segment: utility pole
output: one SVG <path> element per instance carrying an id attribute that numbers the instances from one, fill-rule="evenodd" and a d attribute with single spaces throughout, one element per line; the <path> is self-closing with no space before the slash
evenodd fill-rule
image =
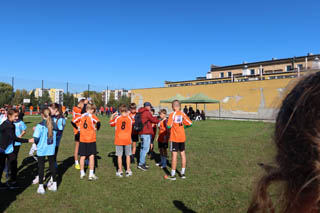
<path id="1" fill-rule="evenodd" d="M 69 93 L 68 88 L 68 81 L 67 83 L 67 88 L 66 86 L 67 90 L 67 95 Z"/>
<path id="2" fill-rule="evenodd" d="M 90 97 L 90 84 L 88 84 L 88 97 Z"/>
<path id="3" fill-rule="evenodd" d="M 105 105 L 107 105 L 109 100 L 108 97 L 109 99 L 108 95 L 109 91 L 108 93 L 108 87 L 107 85 L 106 97 L 106 101 Z"/>

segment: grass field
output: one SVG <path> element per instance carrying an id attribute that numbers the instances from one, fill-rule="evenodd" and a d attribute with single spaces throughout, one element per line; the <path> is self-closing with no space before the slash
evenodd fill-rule
<path id="1" fill-rule="evenodd" d="M 113 144 L 114 130 L 108 125 L 106 116 L 102 120 L 102 129 L 97 133 L 98 159 L 98 167 L 95 173 L 100 179 L 92 183 L 86 179 L 80 181 L 80 171 L 74 169 L 73 152 L 74 146 L 72 128 L 68 119 L 58 156 L 58 180 L 59 187 L 56 193 L 48 191 L 44 196 L 36 193 L 38 185 L 32 185 L 32 181 L 37 173 L 37 163 L 27 155 L 31 144 L 23 144 L 20 150 L 19 159 L 19 169 L 18 178 L 23 188 L 13 191 L 1 191 L 1 201 L 0 212 L 146 212 L 245 212 L 250 198 L 252 183 L 261 171 L 256 162 L 264 162 L 269 160 L 272 149 L 270 142 L 273 124 L 258 122 L 232 121 L 216 121 L 195 122 L 192 128 L 187 129 L 187 142 L 186 146 L 187 160 L 186 180 L 178 179 L 174 181 L 164 180 L 165 172 L 154 165 L 154 161 L 148 160 L 150 167 L 149 171 L 143 172 L 133 167 L 133 176 L 129 178 L 119 178 L 115 176 L 116 169 L 114 164 L 113 153 L 115 149 Z M 25 117 L 25 121 L 28 125 L 27 138 L 32 136 L 32 127 L 40 121 L 40 117 Z M 48 169 L 48 162 L 45 167 Z"/>

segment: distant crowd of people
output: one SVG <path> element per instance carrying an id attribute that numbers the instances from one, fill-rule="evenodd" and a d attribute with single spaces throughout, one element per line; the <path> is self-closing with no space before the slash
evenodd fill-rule
<path id="1" fill-rule="evenodd" d="M 206 116 L 204 110 L 201 110 L 201 113 L 199 109 L 196 109 L 196 111 L 194 111 L 193 107 L 189 106 L 189 109 L 185 104 L 185 106 L 183 110 L 184 113 L 192 120 L 197 120 L 195 121 L 202 120 L 206 120 Z"/>

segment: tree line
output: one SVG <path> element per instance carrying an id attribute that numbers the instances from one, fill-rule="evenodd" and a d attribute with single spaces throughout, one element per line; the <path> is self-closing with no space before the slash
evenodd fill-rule
<path id="1" fill-rule="evenodd" d="M 41 106 L 47 103 L 52 103 L 48 90 L 43 90 L 42 97 L 36 98 L 34 91 L 30 93 L 25 89 L 13 91 L 13 87 L 9 84 L 0 82 L 0 106 L 4 106 L 5 104 L 18 105 L 23 104 L 23 99 L 30 99 L 30 103 L 24 105 L 28 107 L 32 105 L 33 106 Z M 104 99 L 103 101 L 101 92 L 91 91 L 89 92 L 84 90 L 83 95 L 85 97 L 90 97 L 97 107 L 99 108 L 102 106 L 114 107 L 118 108 L 122 104 L 129 105 L 131 101 L 130 97 L 124 96 L 120 97 L 119 100 L 115 100 L 115 96 L 111 93 L 108 102 L 106 106 Z M 70 109 L 74 106 L 78 104 L 78 99 L 74 97 L 74 93 L 63 93 L 63 105 Z"/>

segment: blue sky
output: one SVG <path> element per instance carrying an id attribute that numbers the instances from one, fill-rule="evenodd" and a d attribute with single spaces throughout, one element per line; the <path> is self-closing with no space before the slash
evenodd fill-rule
<path id="1" fill-rule="evenodd" d="M 26 1 L 2 0 L 0 5 L 0 75 L 4 80 L 13 75 L 19 80 L 16 84 L 17 88 L 40 87 L 40 83 L 30 79 L 58 82 L 57 87 L 67 81 L 84 86 L 89 83 L 99 88 L 107 85 L 111 88 L 139 88 L 163 86 L 165 80 L 177 81 L 194 79 L 199 76 L 205 76 L 211 64 L 224 65 L 271 59 L 273 57 L 280 58 L 305 55 L 309 52 L 320 53 L 319 33 L 320 2 L 315 0 L 306 1 L 282 0 L 255 1 L 173 0 L 152 1 L 148 0 L 120 0 L 116 1 L 100 0 L 70 0 L 40 1 L 30 0 Z"/>

